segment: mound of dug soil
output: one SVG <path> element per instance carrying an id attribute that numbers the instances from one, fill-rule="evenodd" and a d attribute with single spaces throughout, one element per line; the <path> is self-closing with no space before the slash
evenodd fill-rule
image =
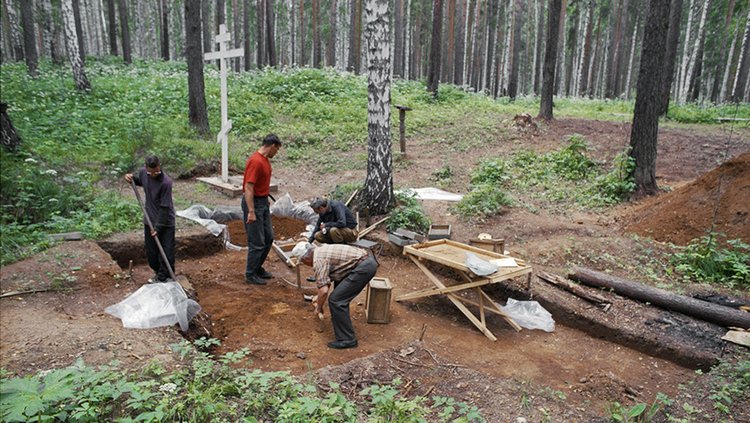
<path id="1" fill-rule="evenodd" d="M 672 192 L 647 200 L 634 211 L 625 229 L 629 231 L 661 241 L 684 245 L 688 244 L 692 239 L 705 235 L 712 226 L 712 219 L 716 213 L 714 231 L 725 234 L 730 239 L 741 239 L 745 242 L 750 242 L 750 152 L 735 157 L 690 183 Z"/>

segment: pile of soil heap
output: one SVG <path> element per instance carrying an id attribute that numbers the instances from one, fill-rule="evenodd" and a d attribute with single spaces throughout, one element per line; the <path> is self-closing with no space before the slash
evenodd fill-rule
<path id="1" fill-rule="evenodd" d="M 300 233 L 305 232 L 306 223 L 302 220 L 286 217 L 272 216 L 272 225 L 275 239 L 280 240 L 292 239 L 298 237 Z M 244 223 L 240 220 L 233 220 L 226 223 L 229 234 L 231 243 L 238 246 L 247 246 L 247 239 L 244 227 Z"/>
<path id="2" fill-rule="evenodd" d="M 634 211 L 625 229 L 629 231 L 661 241 L 685 246 L 693 239 L 706 235 L 711 228 L 715 212 L 714 232 L 723 233 L 730 239 L 740 239 L 746 243 L 750 242 L 750 152 L 735 157 L 690 183 L 672 192 L 648 199 Z"/>

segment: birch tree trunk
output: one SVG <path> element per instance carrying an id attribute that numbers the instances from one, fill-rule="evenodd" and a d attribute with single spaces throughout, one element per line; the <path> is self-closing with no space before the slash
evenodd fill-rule
<path id="1" fill-rule="evenodd" d="M 701 40 L 704 35 L 704 31 L 707 12 L 710 0 L 705 0 L 703 6 L 697 34 L 698 44 L 693 46 L 695 49 L 691 55 L 687 69 L 683 76 L 681 87 L 680 96 L 681 103 L 684 103 L 689 100 L 688 96 L 690 91 L 691 85 L 697 62 L 703 59 L 698 55 L 703 53 L 700 48 Z"/>
<path id="2" fill-rule="evenodd" d="M 442 16 L 443 9 L 442 0 L 433 0 L 433 9 L 432 34 L 430 47 L 429 66 L 427 85 L 427 91 L 433 94 L 433 98 L 437 98 L 440 77 L 441 55 Z"/>
<path id="3" fill-rule="evenodd" d="M 664 68 L 662 78 L 661 98 L 662 104 L 658 113 L 662 116 L 666 115 L 668 110 L 674 77 L 677 58 L 677 54 L 680 31 L 680 25 L 683 0 L 672 0 L 670 6 L 669 27 L 667 35 L 667 39 Z"/>
<path id="4" fill-rule="evenodd" d="M 370 215 L 385 214 L 394 203 L 393 187 L 390 124 L 391 120 L 390 103 L 390 48 L 389 31 L 390 21 L 388 0 L 368 0 L 365 10 L 366 22 L 368 86 L 368 163 L 367 174 L 364 186 L 364 203 Z"/>
<path id="5" fill-rule="evenodd" d="M 748 82 L 748 75 L 750 68 L 750 7 L 749 7 L 743 39 L 742 48 L 735 80 L 733 93 L 732 97 L 733 101 L 737 103 L 741 102 Z"/>
<path id="6" fill-rule="evenodd" d="M 539 87 L 541 78 L 542 60 L 543 52 L 542 54 L 544 27 L 544 0 L 538 0 L 538 2 L 535 1 L 536 11 L 536 41 L 534 51 L 533 89 L 533 93 L 535 94 L 539 93 Z"/>
<path id="7" fill-rule="evenodd" d="M 76 88 L 80 91 L 88 92 L 92 88 L 85 74 L 84 62 L 80 58 L 80 50 L 77 44 L 78 40 L 75 29 L 75 20 L 73 8 L 73 0 L 62 0 L 62 15 L 64 23 L 64 28 L 67 50 L 72 69 L 72 73 Z"/>
<path id="8" fill-rule="evenodd" d="M 306 28 L 304 16 L 305 11 L 304 4 L 304 0 L 300 0 L 299 5 L 299 29 L 300 33 L 299 38 L 299 66 L 304 67 L 307 61 L 306 48 Z"/>
<path id="9" fill-rule="evenodd" d="M 296 21 L 295 23 L 296 15 L 296 0 L 288 0 L 288 15 L 290 38 L 290 44 L 289 48 L 290 62 L 291 66 L 298 66 L 297 48 Z"/>
<path id="10" fill-rule="evenodd" d="M 732 66 L 734 59 L 734 53 L 738 39 L 740 35 L 739 27 L 735 27 L 735 33 L 733 37 L 730 49 L 728 54 L 727 63 L 723 75 L 721 89 L 718 101 L 721 102 L 725 102 L 727 99 L 727 94 L 730 86 L 729 84 L 730 70 Z"/>
<path id="11" fill-rule="evenodd" d="M 498 0 L 488 0 L 488 29 L 485 56 L 484 76 L 482 80 L 482 91 L 489 90 L 491 82 L 495 44 L 497 25 L 497 18 Z"/>
<path id="12" fill-rule="evenodd" d="M 13 2 L 4 1 L 6 8 L 9 24 L 11 39 L 11 43 L 13 47 L 15 61 L 24 60 L 24 46 L 21 26 L 18 15 L 18 13 Z"/>
<path id="13" fill-rule="evenodd" d="M 188 66 L 189 121 L 191 126 L 204 136 L 208 134 L 209 130 L 209 126 L 205 96 L 203 61 L 203 47 L 201 41 L 201 0 L 185 0 L 184 14 L 186 35 L 185 40 L 186 61 Z"/>
<path id="14" fill-rule="evenodd" d="M 721 88 L 722 76 L 722 69 L 729 66 L 729 62 L 726 55 L 721 50 L 719 53 L 719 61 L 718 59 L 714 71 L 714 77 L 711 92 L 711 98 L 712 102 L 717 103 L 720 101 L 719 96 Z M 731 24 L 735 4 L 735 0 L 729 0 L 724 26 L 720 30 L 721 34 L 719 44 L 721 46 L 725 46 Z"/>
<path id="15" fill-rule="evenodd" d="M 655 177 L 659 115 L 659 108 L 662 103 L 660 99 L 662 75 L 666 45 L 665 35 L 668 29 L 669 19 L 670 0 L 651 0 L 649 7 L 644 33 L 640 67 L 638 79 L 633 122 L 630 140 L 630 155 L 635 161 L 635 168 L 633 174 L 636 186 L 635 196 L 654 195 L 658 190 Z"/>
<path id="16" fill-rule="evenodd" d="M 45 47 L 54 63 L 58 64 L 61 61 L 57 54 L 57 43 L 55 37 L 53 26 L 54 26 L 53 19 L 51 0 L 42 0 L 41 7 L 42 5 L 43 18 L 43 28 Z"/>
<path id="17" fill-rule="evenodd" d="M 23 32 L 24 46 L 24 55 L 27 67 L 27 71 L 30 76 L 36 77 L 38 73 L 38 56 L 36 42 L 35 29 L 32 5 L 32 0 L 21 0 L 20 3 L 21 19 Z"/>
<path id="18" fill-rule="evenodd" d="M 546 47 L 543 71 L 543 78 L 541 91 L 540 110 L 538 117 L 545 120 L 549 120 L 553 119 L 553 97 L 555 74 L 555 63 L 557 55 L 558 37 L 558 29 L 561 4 L 561 0 L 549 0 L 547 34 Z"/>
<path id="19" fill-rule="evenodd" d="M 632 39 L 631 43 L 631 47 L 628 64 L 627 71 L 626 83 L 624 91 L 624 99 L 631 99 L 631 89 L 632 77 L 636 54 L 636 47 L 640 25 L 639 22 L 641 16 L 636 16 L 636 20 Z"/>
<path id="20" fill-rule="evenodd" d="M 685 77 L 687 73 L 690 56 L 690 48 L 693 44 L 691 39 L 693 15 L 694 4 L 694 0 L 690 0 L 690 5 L 688 9 L 688 19 L 685 34 L 685 38 L 683 46 L 682 63 L 680 68 L 679 77 L 677 81 L 676 93 L 675 97 L 678 104 L 682 104 L 684 101 L 682 96 Z"/>

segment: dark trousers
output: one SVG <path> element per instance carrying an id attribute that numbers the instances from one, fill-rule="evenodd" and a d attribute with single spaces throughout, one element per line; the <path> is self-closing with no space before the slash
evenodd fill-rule
<path id="1" fill-rule="evenodd" d="M 148 262 L 150 267 L 155 273 L 158 280 L 162 281 L 170 278 L 170 273 L 166 264 L 161 256 L 155 239 L 151 236 L 151 232 L 148 226 L 144 226 L 144 234 L 146 251 Z M 175 226 L 169 227 L 156 227 L 157 236 L 168 260 L 169 265 L 174 272 L 175 266 Z"/>
<path id="2" fill-rule="evenodd" d="M 350 316 L 349 307 L 350 302 L 361 292 L 376 273 L 378 265 L 374 257 L 370 256 L 352 270 L 343 280 L 337 283 L 328 300 L 335 337 L 337 341 L 352 341 L 356 339 Z"/>
<path id="3" fill-rule="evenodd" d="M 246 278 L 251 277 L 258 273 L 272 247 L 274 237 L 273 232 L 269 205 L 267 197 L 254 198 L 254 208 L 256 219 L 253 223 L 247 225 L 248 206 L 243 195 L 241 202 L 241 206 L 243 213 L 244 225 L 247 238 L 247 244 L 248 248 L 245 274 Z"/>

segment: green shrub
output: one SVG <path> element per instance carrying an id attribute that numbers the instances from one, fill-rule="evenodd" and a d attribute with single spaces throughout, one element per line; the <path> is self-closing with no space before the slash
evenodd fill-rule
<path id="1" fill-rule="evenodd" d="M 344 202 L 348 200 L 351 195 L 356 191 L 360 191 L 364 185 L 360 182 L 350 182 L 345 184 L 336 185 L 333 191 L 329 194 L 329 198 L 332 199 Z"/>
<path id="2" fill-rule="evenodd" d="M 483 184 L 474 188 L 467 194 L 463 198 L 454 208 L 459 215 L 464 218 L 485 218 L 503 213 L 503 207 L 512 205 L 512 201 L 504 191 L 495 185 L 487 184 Z"/>
<path id="3" fill-rule="evenodd" d="M 476 169 L 472 172 L 470 180 L 471 184 L 475 186 L 490 185 L 501 185 L 510 180 L 508 165 L 504 160 L 497 158 L 493 159 L 488 159 L 481 162 Z"/>
<path id="4" fill-rule="evenodd" d="M 677 271 L 683 274 L 685 278 L 700 282 L 709 282 L 744 289 L 750 288 L 750 245 L 746 244 L 739 239 L 725 241 L 728 247 L 722 248 L 719 243 L 719 237 L 725 237 L 721 234 L 713 234 L 713 233 L 692 241 L 687 247 L 679 247 L 681 251 L 673 254 L 671 260 Z"/>
<path id="5" fill-rule="evenodd" d="M 569 144 L 564 148 L 549 155 L 555 172 L 564 178 L 575 181 L 584 179 L 596 168 L 596 163 L 585 155 L 587 148 L 585 140 L 582 136 L 576 134 L 569 138 Z"/>
<path id="6" fill-rule="evenodd" d="M 426 233 L 431 224 L 431 219 L 425 213 L 416 197 L 415 193 L 407 191 L 394 194 L 396 197 L 396 206 L 392 211 L 386 225 L 388 231 L 392 232 L 399 228 L 407 229 L 419 233 Z"/>
<path id="7" fill-rule="evenodd" d="M 596 177 L 593 184 L 591 194 L 596 198 L 607 204 L 614 203 L 625 200 L 635 189 L 635 183 L 633 173 L 635 166 L 635 160 L 630 156 L 627 150 L 618 154 L 614 159 L 614 164 L 612 169 L 607 173 Z"/>

